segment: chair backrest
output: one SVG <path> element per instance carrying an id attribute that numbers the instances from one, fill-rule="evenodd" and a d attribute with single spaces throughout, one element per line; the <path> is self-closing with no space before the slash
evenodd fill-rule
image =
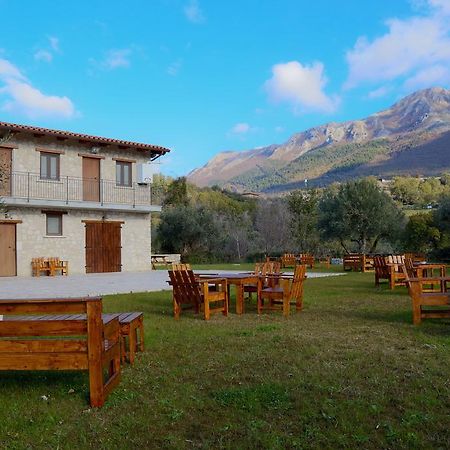
<path id="1" fill-rule="evenodd" d="M 405 262 L 404 266 L 406 275 L 411 278 L 414 277 L 415 273 L 415 268 L 413 263 L 413 259 L 405 255 Z"/>
<path id="2" fill-rule="evenodd" d="M 297 265 L 295 269 L 293 278 L 289 295 L 289 301 L 295 301 L 303 297 L 303 284 L 306 274 L 306 265 Z"/>
<path id="3" fill-rule="evenodd" d="M 387 262 L 393 264 L 404 264 L 405 262 L 405 256 L 403 255 L 388 255 L 387 258 Z"/>
<path id="4" fill-rule="evenodd" d="M 192 266 L 188 263 L 172 263 L 172 270 L 192 270 L 191 267 Z"/>
<path id="5" fill-rule="evenodd" d="M 195 278 L 195 276 L 192 270 L 169 270 L 168 273 L 173 289 L 173 293 L 174 297 L 178 303 L 197 304 L 202 303 L 202 296 L 200 287 Z"/>

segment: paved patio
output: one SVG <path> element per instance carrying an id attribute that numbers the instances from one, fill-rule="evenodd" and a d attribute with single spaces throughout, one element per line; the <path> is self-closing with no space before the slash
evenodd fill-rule
<path id="1" fill-rule="evenodd" d="M 37 277 L 0 277 L 0 299 L 15 298 L 26 298 L 77 297 L 138 292 L 151 292 L 170 289 L 167 283 L 168 277 L 167 270 L 156 270 L 144 272 L 104 273 L 49 277 L 45 276 Z M 344 273 L 308 273 L 308 278 L 312 278 L 343 275 Z M 220 273 L 220 271 L 207 271 L 203 270 L 200 272 Z M 223 272 L 233 272 L 229 270 Z"/>

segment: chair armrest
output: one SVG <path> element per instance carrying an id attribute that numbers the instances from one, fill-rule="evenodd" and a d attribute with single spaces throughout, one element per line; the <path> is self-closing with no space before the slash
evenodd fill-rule
<path id="1" fill-rule="evenodd" d="M 217 284 L 226 283 L 227 279 L 225 278 L 215 278 L 207 279 L 201 278 L 203 279 L 197 279 L 197 282 L 203 284 L 207 283 L 208 284 Z"/>

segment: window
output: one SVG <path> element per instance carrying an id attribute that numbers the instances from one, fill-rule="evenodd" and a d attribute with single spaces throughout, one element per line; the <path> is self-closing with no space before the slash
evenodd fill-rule
<path id="1" fill-rule="evenodd" d="M 46 213 L 46 235 L 51 236 L 62 236 L 62 213 L 53 212 L 51 213 Z"/>
<path id="2" fill-rule="evenodd" d="M 60 158 L 59 160 L 60 155 L 55 153 L 49 153 L 41 152 L 40 161 L 40 178 L 42 179 L 55 180 L 59 180 L 60 164 Z"/>
<path id="3" fill-rule="evenodd" d="M 132 162 L 116 161 L 116 185 L 121 186 L 131 186 L 132 184 Z"/>

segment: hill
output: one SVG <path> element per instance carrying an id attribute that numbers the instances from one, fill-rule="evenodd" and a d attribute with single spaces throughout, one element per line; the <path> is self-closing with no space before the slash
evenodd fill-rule
<path id="1" fill-rule="evenodd" d="M 434 175 L 450 169 L 450 91 L 442 88 L 431 88 L 411 94 L 387 109 L 362 120 L 350 121 L 339 123 L 333 122 L 295 134 L 286 143 L 240 152 L 224 152 L 217 155 L 204 166 L 191 172 L 188 176 L 189 181 L 200 186 L 216 184 L 237 191 L 279 192 L 293 189 L 303 185 L 306 178 L 309 185 L 323 185 L 350 177 L 372 175 L 384 177 L 396 174 L 409 175 Z"/>

